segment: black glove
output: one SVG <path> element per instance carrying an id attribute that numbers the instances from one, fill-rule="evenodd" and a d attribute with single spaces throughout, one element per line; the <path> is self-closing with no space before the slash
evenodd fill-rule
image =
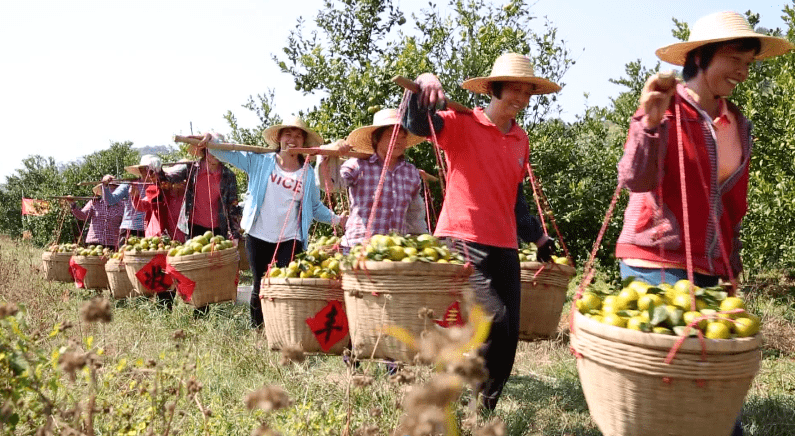
<path id="1" fill-rule="evenodd" d="M 543 244 L 537 248 L 537 260 L 541 262 L 547 262 L 551 261 L 551 256 L 556 254 L 557 252 L 556 244 L 554 239 L 550 238 Z"/>

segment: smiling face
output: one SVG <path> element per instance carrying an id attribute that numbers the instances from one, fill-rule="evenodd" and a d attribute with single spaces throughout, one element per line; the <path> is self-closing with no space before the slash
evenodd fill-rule
<path id="1" fill-rule="evenodd" d="M 287 127 L 280 130 L 279 135 L 279 142 L 282 149 L 291 148 L 299 148 L 303 147 L 306 137 L 306 133 L 302 129 L 294 127 Z"/>
<path id="2" fill-rule="evenodd" d="M 708 67 L 702 71 L 702 79 L 705 83 L 710 91 L 717 97 L 724 97 L 730 95 L 736 86 L 747 79 L 750 65 L 754 62 L 755 55 L 755 51 L 739 51 L 735 45 L 726 45 L 718 49 L 715 53 Z"/>
<path id="3" fill-rule="evenodd" d="M 501 93 L 499 98 L 495 96 L 492 99 L 492 104 L 496 104 L 495 108 L 511 118 L 515 118 L 517 114 L 523 110 L 528 106 L 530 98 L 532 97 L 534 88 L 532 84 L 520 82 L 504 82 Z"/>

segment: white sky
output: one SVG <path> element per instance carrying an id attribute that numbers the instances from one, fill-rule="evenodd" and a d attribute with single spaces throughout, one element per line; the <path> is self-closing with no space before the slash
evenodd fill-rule
<path id="1" fill-rule="evenodd" d="M 284 116 L 312 106 L 318 98 L 298 94 L 290 76 L 279 72 L 270 55 L 280 52 L 299 15 L 311 22 L 322 4 L 321 0 L 276 1 L 272 0 L 138 0 L 134 1 L 42 0 L 1 0 L 0 5 L 0 121 L 5 159 L 0 160 L 0 183 L 22 165 L 22 159 L 35 154 L 54 157 L 58 162 L 66 162 L 108 147 L 111 141 L 133 141 L 134 146 L 171 144 L 172 134 L 189 134 L 191 121 L 194 131 L 214 129 L 225 133 L 227 126 L 222 114 L 231 109 L 245 128 L 257 123 L 241 106 L 249 96 L 276 89 L 276 111 Z M 578 61 L 563 79 L 567 84 L 559 96 L 565 111 L 562 118 L 570 121 L 583 112 L 587 102 L 582 93 L 589 92 L 588 105 L 605 105 L 622 90 L 607 80 L 623 75 L 624 64 L 637 59 L 653 67 L 655 49 L 672 42 L 672 16 L 690 23 L 702 16 L 719 10 L 753 11 L 761 14 L 761 25 L 769 28 L 784 27 L 780 16 L 786 2 L 763 0 L 746 1 L 724 0 L 681 1 L 621 0 L 598 2 L 591 0 L 540 0 L 530 8 L 537 17 L 547 16 Z M 427 5 L 427 0 L 395 0 L 407 15 Z M 495 0 L 500 5 L 509 0 Z"/>

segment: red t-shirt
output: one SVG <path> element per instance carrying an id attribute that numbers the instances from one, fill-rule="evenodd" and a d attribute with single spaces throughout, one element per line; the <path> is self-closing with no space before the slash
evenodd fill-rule
<path id="1" fill-rule="evenodd" d="M 496 247 L 518 248 L 515 209 L 518 186 L 525 174 L 529 156 L 529 141 L 526 134 L 515 122 L 508 133 L 504 134 L 485 115 L 482 108 L 477 108 L 470 114 L 455 112 L 450 110 L 437 112 L 444 120 L 444 128 L 438 134 L 439 146 L 445 153 L 448 170 L 445 198 L 435 232 L 435 236 L 446 236 Z"/>
<path id="2" fill-rule="evenodd" d="M 193 211 L 191 217 L 193 224 L 208 228 L 214 228 L 220 225 L 218 216 L 220 201 L 220 186 L 222 171 L 220 167 L 218 171 L 208 173 L 206 165 L 202 164 L 197 176 L 194 194 Z"/>

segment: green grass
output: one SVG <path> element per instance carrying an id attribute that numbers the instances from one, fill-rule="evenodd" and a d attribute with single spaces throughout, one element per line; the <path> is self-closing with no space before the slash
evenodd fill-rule
<path id="1" fill-rule="evenodd" d="M 372 385 L 356 388 L 351 381 L 352 372 L 338 356 L 309 356 L 304 363 L 281 366 L 279 352 L 271 351 L 263 335 L 248 328 L 248 308 L 230 303 L 214 304 L 207 315 L 196 318 L 191 307 L 179 302 L 169 312 L 145 297 L 113 302 L 113 322 L 106 324 L 88 324 L 80 320 L 80 307 L 93 296 L 93 292 L 78 290 L 71 284 L 45 282 L 39 268 L 41 250 L 18 242 L 0 238 L 0 301 L 22 304 L 26 310 L 17 315 L 32 360 L 36 354 L 40 360 L 37 376 L 43 392 L 61 407 L 85 418 L 88 398 L 95 396 L 94 433 L 98 435 L 137 434 L 171 434 L 194 435 L 248 435 L 263 422 L 283 435 L 341 435 L 369 425 L 378 426 L 380 435 L 392 434 L 402 412 L 399 406 L 408 387 L 389 382 L 383 365 L 364 361 L 358 370 L 374 377 Z M 505 422 L 509 435 L 601 435 L 590 417 L 578 377 L 575 360 L 565 334 L 554 340 L 520 343 L 513 374 L 495 414 Z M 795 435 L 795 349 L 781 336 L 765 344 L 763 364 L 747 397 L 743 417 L 747 435 Z M 45 423 L 42 401 L 17 379 L 5 364 L 0 385 L 3 398 L 20 397 L 6 404 L 23 415 L 14 434 L 32 434 Z M 791 288 L 783 287 L 771 295 L 756 289 L 749 303 L 768 325 L 792 329 L 795 312 Z M 97 385 L 90 383 L 91 370 L 79 370 L 75 382 L 68 381 L 52 354 L 69 350 L 102 350 L 101 366 L 96 369 Z M 294 404 L 276 412 L 246 409 L 244 397 L 266 384 L 284 387 Z M 20 343 L 4 319 L 1 347 Z M 74 327 L 49 337 L 55 323 L 72 322 Z M 433 373 L 429 367 L 418 367 L 418 382 L 427 381 Z M 467 394 L 457 406 L 460 419 L 469 407 Z M 197 396 L 188 392 L 193 380 L 202 384 Z M 185 333 L 184 339 L 173 338 L 178 329 Z M 0 413 L 0 420 L 8 418 L 5 408 Z"/>

